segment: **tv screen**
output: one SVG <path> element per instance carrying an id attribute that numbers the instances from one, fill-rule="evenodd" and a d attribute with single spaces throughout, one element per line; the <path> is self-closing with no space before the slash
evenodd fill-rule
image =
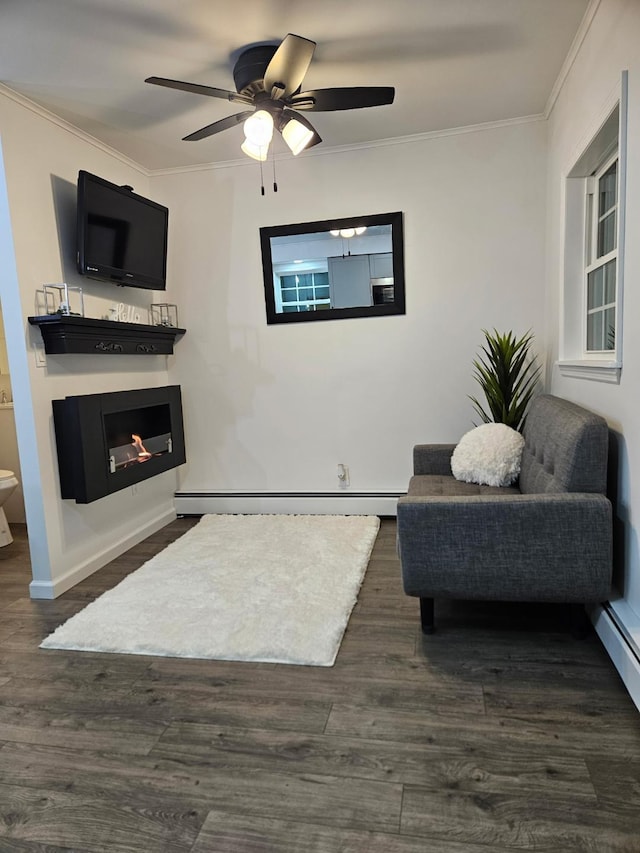
<path id="1" fill-rule="evenodd" d="M 168 208 L 136 194 L 129 187 L 120 187 L 81 169 L 78 178 L 77 209 L 77 256 L 78 270 L 81 274 L 123 285 L 158 290 L 166 289 L 166 268 Z"/>

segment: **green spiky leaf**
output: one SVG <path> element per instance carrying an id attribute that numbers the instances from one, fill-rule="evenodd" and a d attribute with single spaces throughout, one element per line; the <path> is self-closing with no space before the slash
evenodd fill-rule
<path id="1" fill-rule="evenodd" d="M 483 329 L 485 341 L 478 356 L 473 362 L 474 371 L 473 375 L 483 391 L 486 401 L 486 409 L 476 397 L 469 396 L 474 408 L 483 422 L 496 422 L 503 423 L 519 431 L 523 428 L 529 403 L 536 390 L 542 368 L 536 364 L 535 357 L 530 354 L 534 334 L 528 332 L 518 340 L 511 331 L 501 334 L 494 329 L 493 334 Z"/>

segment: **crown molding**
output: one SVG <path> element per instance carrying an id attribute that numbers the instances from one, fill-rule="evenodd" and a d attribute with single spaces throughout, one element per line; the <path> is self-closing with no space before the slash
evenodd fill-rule
<path id="1" fill-rule="evenodd" d="M 431 131 L 403 136 L 337 146 L 332 146 L 319 150 L 315 148 L 304 153 L 304 159 L 327 156 L 355 151 L 396 146 L 471 133 L 475 133 L 525 124 L 545 121 L 546 117 L 542 113 L 515 118 Z M 183 173 L 223 169 L 255 165 L 255 161 L 244 157 L 240 159 L 164 168 L 150 171 L 146 174 L 152 176 L 173 175 Z M 275 154 L 275 161 L 290 160 L 292 156 L 289 152 Z"/>
<path id="2" fill-rule="evenodd" d="M 545 119 L 548 119 L 553 109 L 566 80 L 592 24 L 593 20 L 602 0 L 592 0 L 587 8 L 555 82 L 553 86 L 545 107 L 543 115 Z"/>
<path id="3" fill-rule="evenodd" d="M 20 94 L 4 84 L 0 83 L 0 94 L 47 121 L 107 154 L 113 157 L 129 167 L 148 177 L 151 173 L 138 163 L 120 152 L 116 149 L 102 142 L 95 137 L 80 129 L 71 123 L 65 120 L 25 96 Z"/>

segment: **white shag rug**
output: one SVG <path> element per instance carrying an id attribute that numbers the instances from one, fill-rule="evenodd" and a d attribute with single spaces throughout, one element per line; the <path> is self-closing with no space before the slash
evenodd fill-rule
<path id="1" fill-rule="evenodd" d="M 205 515 L 196 526 L 58 628 L 41 643 L 42 648 L 212 659 L 239 660 L 324 666 L 333 665 L 364 576 L 380 522 L 372 516 L 274 515 Z"/>

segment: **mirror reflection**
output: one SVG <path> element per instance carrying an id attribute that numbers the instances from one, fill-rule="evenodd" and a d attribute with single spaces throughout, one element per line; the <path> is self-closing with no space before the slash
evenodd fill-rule
<path id="1" fill-rule="evenodd" d="M 260 228 L 267 318 L 268 323 L 295 322 L 404 313 L 404 289 L 402 213 L 393 213 L 265 228 Z"/>

